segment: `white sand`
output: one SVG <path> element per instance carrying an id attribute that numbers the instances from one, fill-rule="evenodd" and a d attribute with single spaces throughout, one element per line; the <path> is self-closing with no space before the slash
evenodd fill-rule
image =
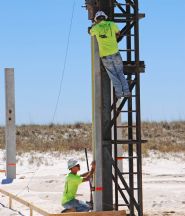
<path id="1" fill-rule="evenodd" d="M 41 154 L 37 153 L 31 154 L 26 154 L 22 157 L 17 156 L 18 161 L 17 166 L 17 178 L 12 184 L 4 185 L 0 185 L 1 188 L 10 192 L 29 201 L 51 213 L 60 213 L 61 209 L 60 202 L 60 197 L 63 190 L 65 174 L 68 172 L 66 162 L 69 157 L 77 157 L 81 163 L 81 173 L 86 172 L 86 165 L 84 153 L 80 152 L 71 152 L 70 155 L 64 155 L 57 153 L 49 154 Z M 183 154 L 162 154 L 151 152 L 150 156 L 143 159 L 143 185 L 144 207 L 144 212 L 148 215 L 152 216 L 156 215 L 174 215 L 185 216 L 185 158 Z M 0 193 L 0 216 L 8 216 L 29 215 L 29 210 L 24 206 L 16 202 L 13 202 L 13 207 L 14 211 L 7 208 L 8 204 L 8 199 Z M 78 199 L 89 200 L 89 187 L 88 183 L 83 183 L 78 190 Z M 0 150 L 0 169 L 4 169 L 5 165 L 4 156 L 3 157 L 4 152 Z M 5 178 L 4 174 L 0 172 L 0 180 Z M 126 161 L 123 161 L 124 167 L 127 165 Z M 34 212 L 34 216 L 39 215 Z"/>

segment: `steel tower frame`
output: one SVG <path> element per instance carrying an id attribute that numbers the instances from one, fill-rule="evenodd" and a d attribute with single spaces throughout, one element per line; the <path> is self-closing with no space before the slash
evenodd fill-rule
<path id="1" fill-rule="evenodd" d="M 101 71 L 102 111 L 102 132 L 102 145 L 103 151 L 102 155 L 103 177 L 103 210 L 118 210 L 124 206 L 128 207 L 129 215 L 134 216 L 136 215 L 143 216 L 143 205 L 142 182 L 142 143 L 147 142 L 141 139 L 141 122 L 140 99 L 140 73 L 145 71 L 145 66 L 144 61 L 140 61 L 139 48 L 139 19 L 144 18 L 146 14 L 139 13 L 138 0 L 86 0 L 86 6 L 89 13 L 89 19 L 93 20 L 95 13 L 99 10 L 103 10 L 109 17 L 109 19 L 119 24 L 121 31 L 121 36 L 119 40 L 121 49 L 120 50 L 123 56 L 124 73 L 127 77 L 132 97 L 128 98 L 123 98 L 119 104 L 116 98 L 114 90 L 112 102 L 111 99 L 111 85 L 102 63 L 100 67 Z M 123 157 L 118 157 L 117 145 L 123 145 L 124 151 L 125 153 Z M 123 140 L 117 140 L 117 134 L 120 129 L 123 131 Z M 118 169 L 118 160 L 123 160 L 124 167 L 123 171 Z M 124 120 L 124 124 L 118 125 L 117 123 L 117 119 L 120 114 Z M 114 182 L 114 189 L 113 191 L 112 182 Z"/>

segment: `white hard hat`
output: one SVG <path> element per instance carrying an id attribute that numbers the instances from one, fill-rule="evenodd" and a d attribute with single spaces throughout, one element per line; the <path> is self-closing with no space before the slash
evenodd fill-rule
<path id="1" fill-rule="evenodd" d="M 97 18 L 100 16 L 104 16 L 106 20 L 108 17 L 103 11 L 98 11 L 95 15 L 95 16 L 94 20 L 97 21 Z"/>
<path id="2" fill-rule="evenodd" d="M 69 159 L 68 162 L 68 169 L 70 169 L 74 167 L 79 164 L 78 160 L 74 159 Z"/>

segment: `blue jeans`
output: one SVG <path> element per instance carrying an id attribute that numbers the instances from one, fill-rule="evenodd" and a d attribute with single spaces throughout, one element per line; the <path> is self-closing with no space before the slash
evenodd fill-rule
<path id="1" fill-rule="evenodd" d="M 63 205 L 64 208 L 67 209 L 75 208 L 77 212 L 88 212 L 90 210 L 90 206 L 84 202 L 82 201 L 76 200 L 78 199 L 74 199 L 70 201 Z"/>
<path id="2" fill-rule="evenodd" d="M 102 62 L 107 72 L 109 77 L 112 81 L 113 85 L 115 89 L 115 91 L 117 98 L 121 98 L 123 95 L 124 92 L 126 94 L 130 92 L 129 89 L 128 83 L 126 79 L 125 78 L 123 71 L 123 64 L 121 56 L 119 52 L 118 53 L 108 56 L 100 58 L 102 59 Z"/>

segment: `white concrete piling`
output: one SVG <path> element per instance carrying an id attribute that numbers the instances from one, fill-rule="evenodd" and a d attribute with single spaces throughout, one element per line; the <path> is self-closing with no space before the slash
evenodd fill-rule
<path id="1" fill-rule="evenodd" d="M 5 132 L 6 152 L 6 178 L 15 179 L 16 177 L 16 136 L 15 117 L 15 98 L 14 79 L 14 68 L 6 68 L 5 71 L 5 87 L 6 113 L 6 125 Z"/>

